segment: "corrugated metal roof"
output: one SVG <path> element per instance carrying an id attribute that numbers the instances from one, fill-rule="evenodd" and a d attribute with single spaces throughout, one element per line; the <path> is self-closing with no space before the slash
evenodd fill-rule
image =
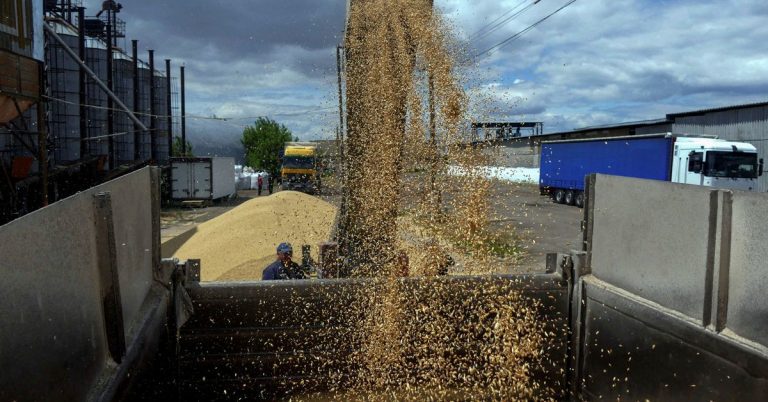
<path id="1" fill-rule="evenodd" d="M 626 122 L 615 124 L 611 124 L 591 126 L 573 130 L 575 131 L 592 131 L 602 129 L 643 126 L 659 124 L 667 123 L 668 122 L 666 118 L 660 119 L 642 120 L 640 121 Z"/>
<path id="2" fill-rule="evenodd" d="M 673 123 L 675 118 L 703 115 L 709 113 L 768 106 L 768 102 L 760 102 L 756 103 L 735 105 L 684 112 L 667 114 L 665 118 L 611 124 L 592 126 L 574 129 L 570 131 L 557 132 L 538 135 L 535 137 L 542 137 L 582 133 L 591 131 L 612 129 L 616 128 L 637 127 L 649 126 L 658 124 Z"/>
<path id="3" fill-rule="evenodd" d="M 667 119 L 673 120 L 674 118 L 690 116 L 701 115 L 709 113 L 733 110 L 749 108 L 758 107 L 768 106 L 768 102 L 759 102 L 757 103 L 734 105 L 715 108 L 703 109 L 694 111 L 684 112 L 679 113 L 667 114 Z"/>
<path id="4" fill-rule="evenodd" d="M 534 137 L 542 137 L 573 134 L 582 133 L 591 131 L 611 129 L 615 128 L 638 127 L 669 123 L 669 121 L 665 118 L 657 119 L 627 122 L 586 127 L 575 129 L 571 131 L 566 131 L 537 135 Z"/>

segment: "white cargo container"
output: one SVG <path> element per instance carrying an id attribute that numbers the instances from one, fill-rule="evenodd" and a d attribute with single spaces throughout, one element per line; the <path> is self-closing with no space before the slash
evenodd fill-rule
<path id="1" fill-rule="evenodd" d="M 171 190 L 173 200 L 214 200 L 231 196 L 236 192 L 235 181 L 233 176 L 234 168 L 234 158 L 228 157 L 202 157 L 198 158 L 171 158 Z"/>

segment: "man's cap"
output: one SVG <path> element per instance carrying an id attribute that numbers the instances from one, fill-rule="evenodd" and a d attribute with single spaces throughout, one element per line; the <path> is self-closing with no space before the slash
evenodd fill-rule
<path id="1" fill-rule="evenodd" d="M 289 243 L 284 243 L 286 242 L 279 244 L 277 247 L 277 252 L 279 253 L 283 253 L 291 255 L 293 250 L 291 244 Z"/>

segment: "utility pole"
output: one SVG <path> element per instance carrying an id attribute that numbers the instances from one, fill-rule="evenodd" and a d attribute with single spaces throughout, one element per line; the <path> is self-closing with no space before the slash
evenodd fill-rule
<path id="1" fill-rule="evenodd" d="M 341 52 L 343 48 L 342 46 L 337 46 L 337 68 L 338 88 L 339 110 L 339 129 L 337 135 L 337 141 L 339 164 L 338 162 L 339 168 L 344 159 L 344 127 L 343 104 L 342 75 L 342 56 Z"/>
<path id="2" fill-rule="evenodd" d="M 155 68 L 154 50 L 150 49 L 148 50 L 150 77 L 149 95 L 150 101 L 150 145 L 150 159 L 154 165 L 156 164 L 158 159 L 157 128 L 156 91 Z"/>
<path id="3" fill-rule="evenodd" d="M 428 71 L 428 92 L 429 114 L 429 133 L 430 139 L 429 146 L 431 151 L 430 170 L 430 195 L 434 198 L 431 200 L 435 203 L 436 213 L 441 210 L 442 199 L 441 194 L 437 187 L 436 179 L 439 160 L 439 154 L 436 133 L 436 115 L 434 93 L 434 77 L 432 71 Z M 434 0 L 430 0 L 430 11 L 429 18 L 432 19 L 433 6 Z M 431 67 L 428 65 L 428 69 Z"/>
<path id="4" fill-rule="evenodd" d="M 133 110 L 137 112 L 139 111 L 140 103 L 140 90 L 138 50 L 138 40 L 132 40 L 133 82 Z M 134 131 L 133 136 L 133 160 L 137 161 L 141 160 L 141 128 L 134 122 L 133 127 Z"/>
<path id="5" fill-rule="evenodd" d="M 172 91 L 171 86 L 172 82 L 171 75 L 171 62 L 170 58 L 165 60 L 166 66 L 166 102 L 167 118 L 166 122 L 167 126 L 167 132 L 168 138 L 167 142 L 168 148 L 168 158 L 172 157 L 173 131 L 173 126 L 172 99 Z"/>
<path id="6" fill-rule="evenodd" d="M 78 69 L 79 77 L 79 103 L 80 101 L 79 112 L 80 142 L 80 158 L 84 159 L 89 150 L 87 139 L 88 134 L 87 119 L 87 111 L 86 106 L 87 102 L 86 93 L 86 75 L 84 69 Z M 85 7 L 78 7 L 78 56 L 84 63 L 86 60 L 86 45 L 85 32 L 84 15 Z"/>
<path id="7" fill-rule="evenodd" d="M 180 68 L 180 88 L 181 126 L 181 156 L 185 156 L 187 151 L 186 148 L 186 120 L 185 97 L 185 67 L 183 64 Z"/>

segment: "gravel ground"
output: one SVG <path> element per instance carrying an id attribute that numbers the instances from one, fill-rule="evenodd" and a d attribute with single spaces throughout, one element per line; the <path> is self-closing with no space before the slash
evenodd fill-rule
<path id="1" fill-rule="evenodd" d="M 581 231 L 581 221 L 583 217 L 583 210 L 577 207 L 558 204 L 554 203 L 549 197 L 540 195 L 538 185 L 519 184 L 497 181 L 492 186 L 492 205 L 496 219 L 491 222 L 500 229 L 513 228 L 514 234 L 520 238 L 520 242 L 525 251 L 525 255 L 517 266 L 510 267 L 510 272 L 542 272 L 545 268 L 545 257 L 547 253 L 566 252 L 577 249 L 581 249 L 582 236 Z"/>
<path id="2" fill-rule="evenodd" d="M 185 207 L 173 207 L 163 208 L 161 212 L 161 242 L 171 239 L 194 228 L 199 224 L 214 218 L 235 207 L 257 196 L 257 190 L 242 190 L 238 192 L 238 197 L 228 200 L 215 203 L 211 206 L 199 208 Z M 266 191 L 261 193 L 266 196 Z"/>

